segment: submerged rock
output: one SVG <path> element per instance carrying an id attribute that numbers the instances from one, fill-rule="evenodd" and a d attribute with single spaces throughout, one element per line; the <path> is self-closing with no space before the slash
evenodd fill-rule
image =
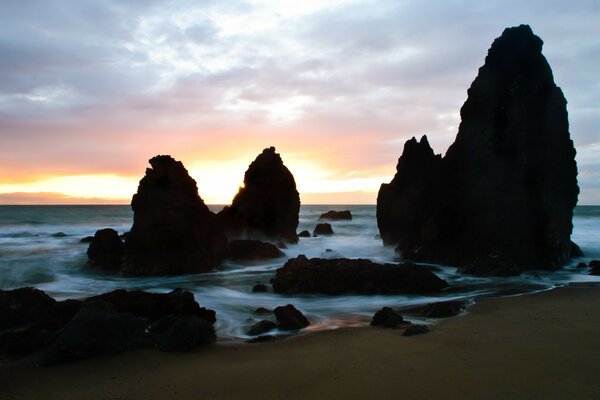
<path id="1" fill-rule="evenodd" d="M 408 264 L 377 264 L 365 259 L 307 259 L 303 254 L 287 261 L 283 267 L 278 269 L 275 276 L 272 280 L 273 288 L 276 293 L 294 294 L 299 293 L 320 293 L 334 295 L 350 293 L 369 294 L 420 293 L 437 293 L 449 285 L 426 268 Z"/>
<path id="2" fill-rule="evenodd" d="M 260 284 L 255 284 L 252 289 L 252 292 L 259 293 L 269 292 L 268 291 L 268 289 L 266 285 L 262 284 L 258 283 Z"/>
<path id="3" fill-rule="evenodd" d="M 296 229 L 299 221 L 300 201 L 294 178 L 290 171 L 285 166 L 279 154 L 275 152 L 275 148 L 271 147 L 264 150 L 250 165 L 244 176 L 244 185 L 239 191 L 233 200 L 231 206 L 225 207 L 218 215 L 226 228 L 227 233 L 230 238 L 254 238 L 281 239 L 291 243 L 297 243 Z"/>
<path id="4" fill-rule="evenodd" d="M 208 271 L 219 265 L 227 252 L 227 239 L 215 216 L 200 198 L 195 180 L 191 178 L 182 163 L 167 155 L 154 157 L 150 160 L 151 168 L 147 169 L 144 178 L 140 181 L 137 193 L 133 196 L 131 205 L 134 212 L 134 222 L 125 242 L 125 254 L 122 272 L 126 275 L 142 276 L 147 275 L 166 275 L 196 273 Z"/>
<path id="5" fill-rule="evenodd" d="M 255 324 L 248 330 L 247 334 L 251 336 L 256 336 L 273 330 L 277 328 L 277 324 L 271 321 L 267 320 L 263 320 Z"/>
<path id="6" fill-rule="evenodd" d="M 263 242 L 256 240 L 233 240 L 229 242 L 229 248 L 228 257 L 239 262 L 252 262 L 281 257 L 285 255 L 278 247 L 270 243 Z"/>
<path id="7" fill-rule="evenodd" d="M 327 223 L 321 223 L 317 224 L 313 232 L 314 237 L 315 236 L 332 235 L 334 234 L 331 224 Z"/>
<path id="8" fill-rule="evenodd" d="M 339 211 L 331 210 L 324 213 L 319 216 L 320 221 L 321 220 L 325 219 L 332 220 L 352 220 L 352 215 L 350 211 L 349 210 Z"/>
<path id="9" fill-rule="evenodd" d="M 291 304 L 287 304 L 289 305 L 276 307 L 274 310 L 275 315 L 278 323 L 278 327 L 282 330 L 298 330 L 306 327 L 310 325 L 308 319 L 298 310 Z"/>
<path id="10" fill-rule="evenodd" d="M 377 221 L 384 244 L 396 245 L 401 258 L 460 266 L 462 272 L 480 275 L 510 275 L 529 269 L 556 269 L 565 264 L 577 251 L 570 240 L 573 210 L 579 193 L 574 147 L 569 135 L 566 101 L 560 89 L 555 85 L 550 67 L 541 52 L 543 42 L 525 25 L 508 29 L 492 44 L 484 64 L 468 92 L 468 98 L 461 110 L 462 121 L 456 139 L 443 158 L 433 153 L 425 136 L 418 143 L 414 138 L 408 141 L 399 160 L 395 177 L 389 184 L 383 184 L 378 194 Z"/>
<path id="11" fill-rule="evenodd" d="M 446 301 L 433 303 L 428 304 L 423 311 L 423 316 L 429 318 L 446 318 L 458 315 L 465 309 L 465 303 L 461 301 Z"/>

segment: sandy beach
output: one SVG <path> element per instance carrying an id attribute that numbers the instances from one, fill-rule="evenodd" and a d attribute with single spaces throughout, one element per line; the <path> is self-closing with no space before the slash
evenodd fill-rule
<path id="1" fill-rule="evenodd" d="M 441 399 L 597 399 L 600 393 L 597 368 L 600 337 L 600 287 L 578 285 L 526 296 L 480 300 L 466 315 L 442 321 L 432 326 L 429 334 L 403 338 L 402 331 L 373 328 L 356 328 L 321 332 L 263 344 L 221 344 L 187 354 L 170 354 L 149 350 L 93 359 L 52 368 L 36 368 L 33 358 L 0 365 L 0 386 L 3 399 L 237 399 Z"/>

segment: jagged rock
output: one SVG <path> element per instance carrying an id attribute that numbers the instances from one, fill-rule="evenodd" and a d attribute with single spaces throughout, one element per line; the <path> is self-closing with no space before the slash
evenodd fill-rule
<path id="1" fill-rule="evenodd" d="M 386 328 L 396 328 L 398 325 L 406 323 L 402 316 L 389 307 L 384 307 L 373 315 L 370 325 L 375 326 L 380 326 Z"/>
<path id="2" fill-rule="evenodd" d="M 136 317 L 131 314 L 118 313 L 110 303 L 102 301 L 86 302 L 69 323 L 62 329 L 54 342 L 44 353 L 42 360 L 42 365 L 54 365 L 103 354 L 115 354 L 140 348 L 152 346 L 152 342 L 146 331 L 149 321 L 143 318 Z"/>
<path id="3" fill-rule="evenodd" d="M 86 302 L 102 300 L 110 303 L 119 313 L 128 313 L 154 321 L 170 316 L 185 317 L 198 317 L 212 323 L 216 322 L 216 313 L 212 310 L 201 307 L 194 299 L 194 295 L 190 292 L 179 289 L 176 289 L 168 293 L 154 293 L 137 290 L 129 291 L 122 289 L 116 290 L 86 299 Z"/>
<path id="4" fill-rule="evenodd" d="M 331 210 L 324 213 L 319 216 L 320 221 L 321 220 L 325 219 L 332 220 L 352 220 L 352 215 L 350 211 L 349 210 L 339 211 Z"/>
<path id="5" fill-rule="evenodd" d="M 377 203 L 377 218 L 381 236 L 385 244 L 397 244 L 401 258 L 460 266 L 463 272 L 484 275 L 511 275 L 529 269 L 555 269 L 565 264 L 577 251 L 570 240 L 573 210 L 579 194 L 574 146 L 569 136 L 566 101 L 560 89 L 555 85 L 550 67 L 541 52 L 542 42 L 526 25 L 507 29 L 493 44 L 479 73 L 468 92 L 468 98 L 461 110 L 462 121 L 455 141 L 443 158 L 434 154 L 425 137 L 418 143 L 414 138 L 407 142 L 398 163 L 396 177 L 388 184 L 381 185 Z"/>
<path id="6" fill-rule="evenodd" d="M 121 268 L 124 251 L 124 245 L 117 231 L 110 228 L 106 228 L 97 231 L 90 243 L 87 252 L 89 265 L 109 270 L 117 271 Z"/>
<path id="7" fill-rule="evenodd" d="M 310 325 L 308 319 L 298 310 L 291 304 L 287 304 L 289 305 L 276 307 L 274 310 L 275 315 L 278 323 L 278 327 L 282 330 L 296 330 L 304 328 Z"/>
<path id="8" fill-rule="evenodd" d="M 407 327 L 404 331 L 402 335 L 405 336 L 410 336 L 428 333 L 429 332 L 429 328 L 425 325 L 414 325 Z"/>
<path id="9" fill-rule="evenodd" d="M 140 182 L 137 193 L 133 196 L 131 205 L 134 212 L 134 221 L 130 232 L 125 241 L 125 256 L 121 271 L 126 275 L 140 276 L 149 275 L 165 275 L 195 273 L 208 271 L 219 265 L 226 254 L 227 240 L 215 216 L 207 207 L 198 194 L 196 182 L 189 175 L 183 164 L 169 156 L 156 156 L 149 161 L 152 168 L 148 168 L 144 177 Z"/>
<path id="10" fill-rule="evenodd" d="M 428 304 L 423 311 L 423 316 L 429 318 L 446 318 L 458 315 L 465 309 L 465 304 L 461 301 L 443 301 L 445 302 L 440 302 Z"/>
<path id="11" fill-rule="evenodd" d="M 229 248 L 228 257 L 237 262 L 252 262 L 281 257 L 285 255 L 278 247 L 270 243 L 263 242 L 256 240 L 233 240 L 229 242 Z"/>
<path id="12" fill-rule="evenodd" d="M 332 295 L 351 293 L 370 294 L 415 293 L 431 293 L 438 292 L 449 285 L 425 267 L 421 267 L 409 264 L 377 264 L 365 259 L 307 259 L 303 254 L 287 261 L 283 267 L 278 269 L 275 276 L 272 280 L 273 288 L 276 293 L 292 294 L 301 293 L 320 293 Z"/>
<path id="13" fill-rule="evenodd" d="M 148 331 L 152 334 L 156 346 L 160 351 L 167 352 L 185 352 L 190 351 L 198 346 L 211 344 L 216 341 L 216 334 L 212 323 L 200 317 L 184 317 L 171 315 L 161 319 L 161 320 L 149 327 Z"/>
<path id="14" fill-rule="evenodd" d="M 291 243 L 297 243 L 296 230 L 299 220 L 300 199 L 293 176 L 283 163 L 279 154 L 275 152 L 275 148 L 271 147 L 264 150 L 250 165 L 244 176 L 244 185 L 239 191 L 233 200 L 231 206 L 224 208 L 218 215 L 225 227 L 229 237 L 244 238 L 254 238 L 281 239 Z"/>
<path id="15" fill-rule="evenodd" d="M 252 291 L 256 293 L 261 293 L 268 292 L 268 289 L 266 285 L 262 284 L 256 284 L 255 286 L 254 284 Z"/>
<path id="16" fill-rule="evenodd" d="M 302 238 L 311 237 L 311 235 L 309 231 L 308 230 L 305 230 L 301 231 L 298 235 L 298 237 L 304 237 Z"/>
<path id="17" fill-rule="evenodd" d="M 277 328 L 277 326 L 274 322 L 267 320 L 263 320 L 255 324 L 248 330 L 247 334 L 251 336 L 256 336 L 268 332 Z"/>
<path id="18" fill-rule="evenodd" d="M 328 223 L 320 223 L 318 224 L 317 224 L 313 232 L 314 237 L 315 236 L 324 235 L 333 235 L 334 233 L 330 224 Z"/>

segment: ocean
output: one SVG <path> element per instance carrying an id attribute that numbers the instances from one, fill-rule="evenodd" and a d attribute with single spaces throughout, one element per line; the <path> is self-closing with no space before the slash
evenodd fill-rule
<path id="1" fill-rule="evenodd" d="M 178 287 L 193 292 L 198 303 L 217 312 L 217 333 L 221 341 L 234 341 L 247 339 L 246 330 L 265 316 L 253 313 L 257 307 L 271 308 L 292 303 L 312 321 L 309 331 L 368 325 L 373 313 L 382 307 L 407 308 L 441 300 L 463 300 L 470 303 L 481 297 L 515 295 L 546 290 L 573 282 L 600 282 L 600 277 L 587 275 L 587 269 L 576 269 L 578 263 L 600 258 L 600 206 L 579 206 L 575 208 L 572 240 L 580 246 L 585 256 L 554 272 L 534 271 L 510 278 L 484 278 L 456 274 L 456 268 L 433 264 L 434 272 L 451 284 L 449 289 L 436 296 L 408 295 L 355 295 L 335 296 L 313 295 L 280 295 L 272 293 L 252 293 L 252 287 L 257 283 L 269 284 L 274 272 L 289 258 L 303 254 L 309 257 L 328 257 L 367 258 L 377 262 L 398 262 L 393 248 L 383 246 L 378 236 L 375 205 L 351 205 L 317 206 L 301 206 L 298 231 L 314 229 L 320 214 L 331 209 L 341 210 L 350 209 L 354 218 L 350 221 L 333 221 L 332 225 L 335 235 L 328 237 L 301 238 L 297 245 L 289 245 L 281 259 L 253 264 L 242 264 L 226 261 L 214 272 L 182 276 L 130 278 L 108 274 L 88 266 L 86 252 L 88 245 L 80 242 L 81 238 L 92 235 L 100 228 L 112 227 L 122 234 L 130 229 L 133 215 L 130 206 L 0 206 L 0 288 L 5 290 L 25 286 L 33 286 L 58 299 L 81 298 L 121 288 L 166 292 Z M 223 206 L 209 206 L 214 211 L 219 211 Z"/>

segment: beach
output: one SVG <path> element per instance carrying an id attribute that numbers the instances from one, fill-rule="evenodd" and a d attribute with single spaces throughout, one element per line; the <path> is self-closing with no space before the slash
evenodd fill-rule
<path id="1" fill-rule="evenodd" d="M 600 346 L 600 286 L 590 283 L 573 285 L 540 293 L 510 297 L 481 299 L 463 315 L 441 321 L 431 326 L 428 334 L 409 337 L 402 336 L 402 331 L 367 327 L 323 331 L 260 344 L 233 344 L 221 343 L 186 354 L 162 353 L 152 350 L 137 351 L 110 357 L 102 357 L 50 368 L 35 367 L 35 357 L 0 365 L 0 384 L 3 399 L 238 399 L 357 399 L 364 398 L 387 399 L 597 399 L 600 391 L 597 369 L 597 350 Z"/>

